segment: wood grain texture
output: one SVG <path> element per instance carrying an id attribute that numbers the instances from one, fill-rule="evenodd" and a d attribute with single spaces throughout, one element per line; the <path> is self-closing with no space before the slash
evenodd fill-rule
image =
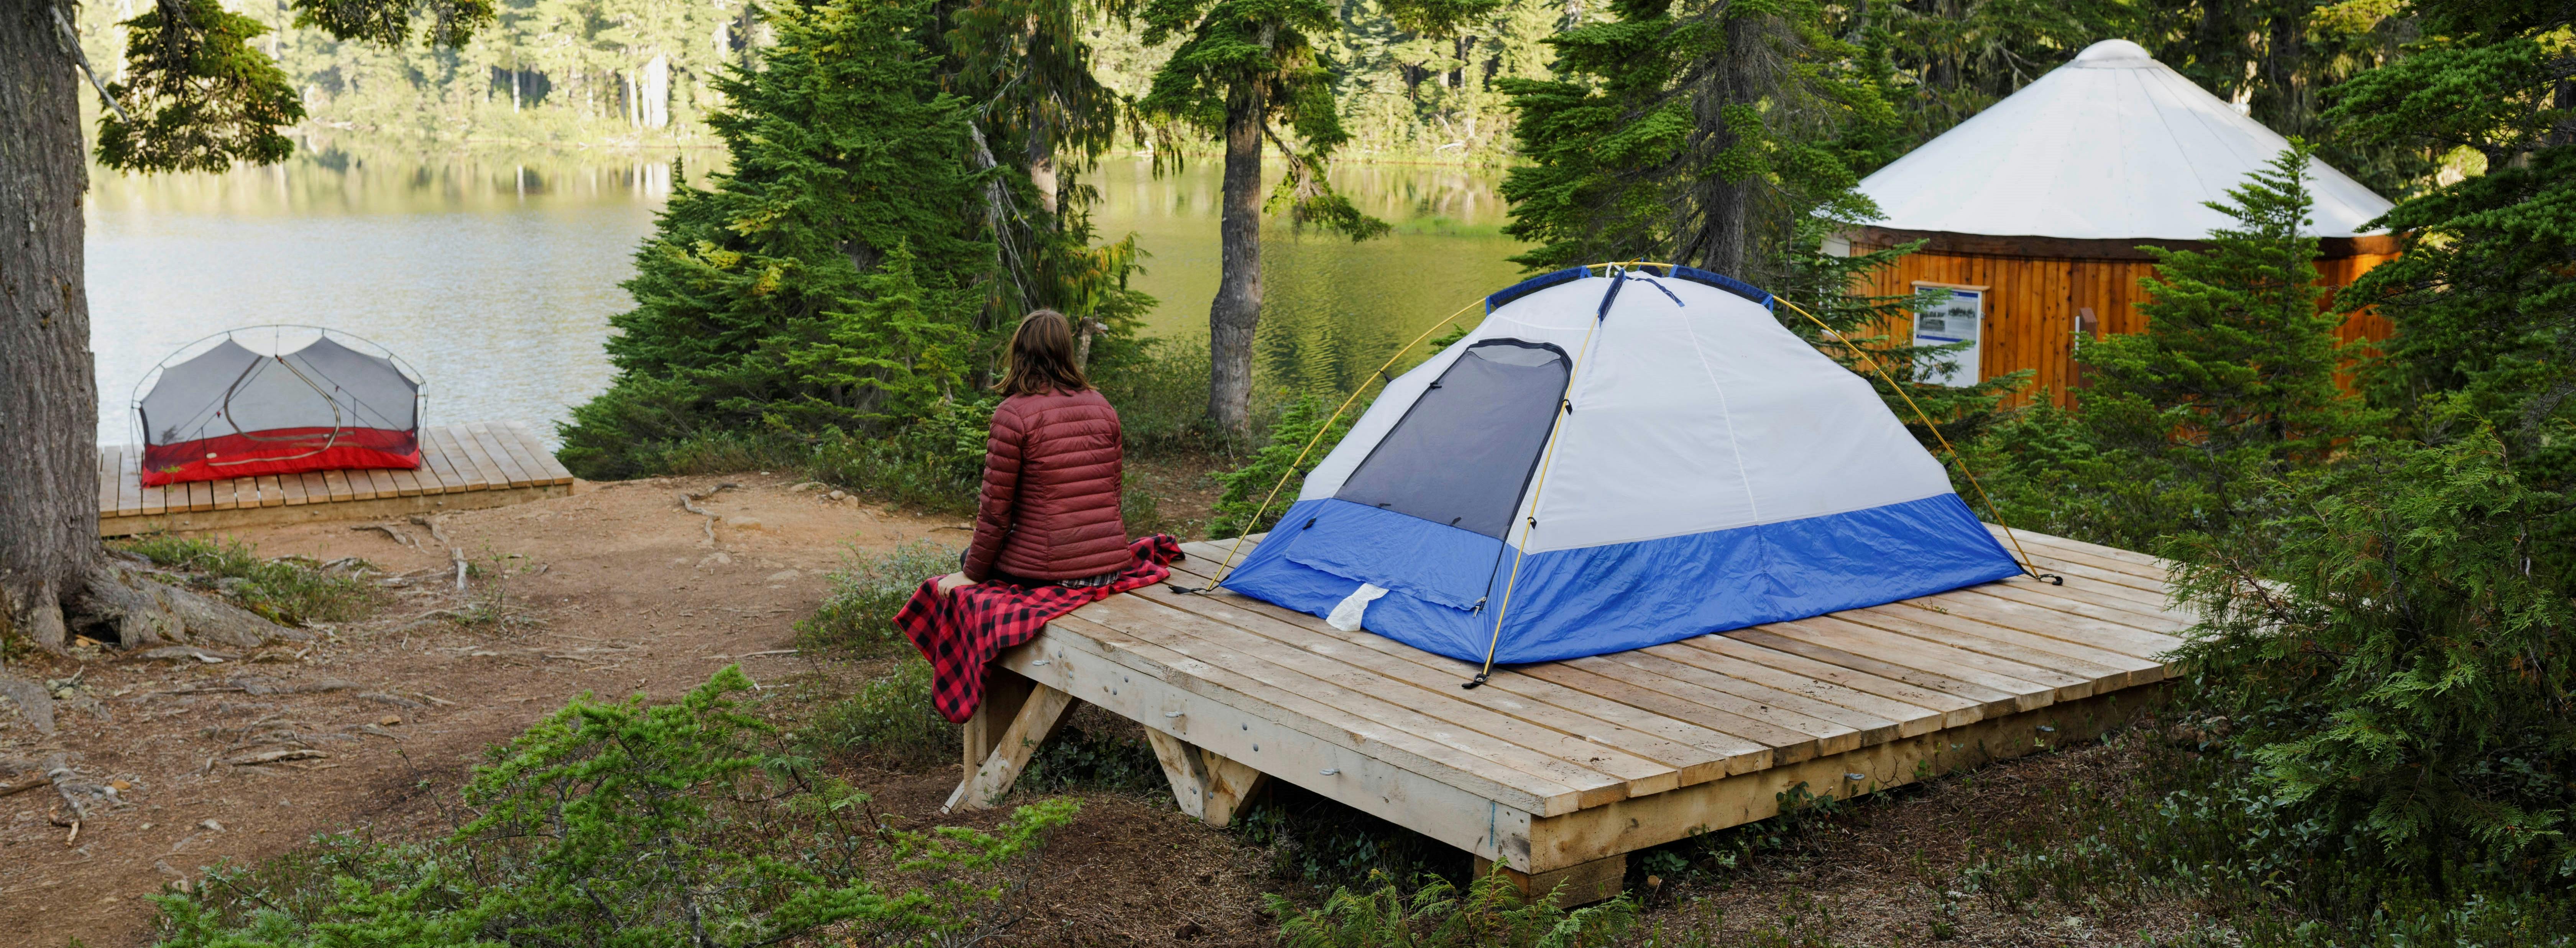
<path id="1" fill-rule="evenodd" d="M 2137 281 L 2155 274 L 2154 262 L 2133 248 L 2148 240 L 2050 241 L 2035 238 L 1932 235 L 1936 242 L 1867 277 L 1865 293 L 1909 295 L 1916 281 L 1988 287 L 1984 329 L 1978 353 L 1982 378 L 1992 378 L 2028 368 L 2036 375 L 2014 401 L 2023 405 L 2044 390 L 2060 405 L 2072 404 L 2078 386 L 2074 350 L 2075 318 L 2083 308 L 2095 312 L 2100 332 L 2133 333 L 2144 331 L 2145 317 L 2138 307 L 2146 298 Z M 2392 249 L 2376 244 L 2344 245 L 2341 253 L 2317 261 L 2318 283 L 2331 291 L 2348 285 L 2371 268 L 2395 258 Z M 2390 337 L 2391 324 L 2372 310 L 2348 315 L 2337 332 L 2342 341 L 2370 343 Z M 1865 227 L 1854 239 L 1853 253 L 1865 253 L 1907 243 L 1898 232 Z M 1911 318 L 1900 318 L 1884 329 L 1898 338 L 1911 338 Z M 2330 291 L 2319 306 L 2332 306 Z"/>
<path id="2" fill-rule="evenodd" d="M 986 809 L 998 802 L 1030 760 L 1039 746 L 1061 726 L 1075 702 L 1071 696 L 1060 690 L 1039 684 L 1020 707 L 986 759 L 951 795 L 941 812 L 949 812 L 961 806 L 968 809 Z"/>
<path id="3" fill-rule="evenodd" d="M 138 518 L 221 512 L 227 514 L 269 508 L 368 502 L 435 496 L 472 490 L 549 488 L 558 494 L 575 481 L 548 453 L 532 427 L 524 422 L 491 422 L 478 425 L 424 426 L 419 435 L 421 462 L 417 469 L 354 469 L 255 476 L 145 488 L 141 483 L 141 448 L 134 446 L 107 446 L 97 449 L 95 489 L 103 536 L 170 528 L 168 521 L 151 526 L 121 526 Z M 426 510 L 446 506 L 440 502 L 423 506 Z M 530 493 L 527 500 L 551 494 Z"/>
<path id="4" fill-rule="evenodd" d="M 1224 590 L 1182 593 L 1158 584 L 1088 605 L 997 661 L 1013 673 L 1144 724 L 1185 812 L 1210 820 L 1230 801 L 1213 787 L 1282 779 L 1399 823 L 1525 874 L 1604 873 L 1631 849 L 1765 816 L 1779 790 L 1800 781 L 1841 796 L 1917 779 L 1925 766 L 1951 766 L 2043 749 L 2060 735 L 2088 735 L 2172 673 L 2162 661 L 2184 619 L 2127 594 L 2156 564 L 2074 546 L 2050 546 L 2123 581 L 2075 577 L 2064 588 L 2019 578 L 1869 608 L 1706 635 L 1621 653 L 1499 669 L 1481 688 L 1458 689 L 1477 666 Z M 1230 543 L 1186 543 L 1174 584 L 1206 587 Z M 969 728 L 970 752 L 990 763 L 1008 740 Z M 1006 792 L 979 763 L 978 794 Z M 1967 267 L 1953 281 L 1980 278 Z"/>

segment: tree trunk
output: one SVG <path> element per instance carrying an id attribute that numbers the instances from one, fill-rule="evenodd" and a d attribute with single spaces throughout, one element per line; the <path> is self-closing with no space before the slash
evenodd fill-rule
<path id="1" fill-rule="evenodd" d="M 1059 180 L 1050 125 L 1041 111 L 1035 116 L 1028 137 L 1026 165 L 1030 179 L 1037 192 L 1040 206 L 1051 217 L 1059 214 Z"/>
<path id="2" fill-rule="evenodd" d="M 19 635 L 57 651 L 67 644 L 61 605 L 82 591 L 89 568 L 98 560 L 95 438 L 97 407 L 85 290 L 82 202 L 87 181 L 77 96 L 81 81 L 52 20 L 52 5 L 44 0 L 0 0 L 0 126 L 0 636 Z"/>
<path id="3" fill-rule="evenodd" d="M 1754 279 L 1745 269 L 1750 256 L 1749 223 L 1757 181 L 1750 178 L 1733 182 L 1712 178 L 1708 183 L 1705 230 L 1697 266 L 1738 279 Z M 1717 108 L 1755 101 L 1761 26 L 1754 12 L 1734 12 L 1725 23 L 1725 59 L 1717 79 Z M 1715 144 L 1719 152 L 1734 144 L 1733 134 L 1723 134 Z M 1723 119 L 1713 114 L 1708 118 L 1721 124 Z"/>
<path id="4" fill-rule="evenodd" d="M 1266 104 L 1257 83 L 1245 82 L 1229 101 L 1222 192 L 1220 286 L 1211 307 L 1211 381 L 1208 417 L 1227 433 L 1248 436 L 1254 334 L 1262 301 L 1260 238 L 1262 192 L 1260 163 Z"/>
<path id="5" fill-rule="evenodd" d="M 2268 120 L 2268 125 L 2287 135 L 2312 135 L 2312 114 L 2304 70 L 2304 16 L 2284 11 L 2272 17 L 2257 72 L 2262 83 L 2250 100 L 2254 107 L 2253 117 Z"/>

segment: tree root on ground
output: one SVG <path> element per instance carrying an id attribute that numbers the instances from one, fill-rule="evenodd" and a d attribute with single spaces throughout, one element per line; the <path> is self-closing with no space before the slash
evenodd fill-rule
<path id="1" fill-rule="evenodd" d="M 99 559 L 85 571 L 83 587 L 74 595 L 27 603 L 15 627 L 34 646 L 57 654 L 67 652 L 75 635 L 112 642 L 117 649 L 132 650 L 167 645 L 224 646 L 250 650 L 277 640 L 308 641 L 311 634 L 285 627 L 221 599 L 162 581 L 165 572 L 138 567 L 111 556 Z"/>
<path id="2" fill-rule="evenodd" d="M 698 492 L 677 491 L 680 505 L 687 511 L 705 518 L 701 525 L 705 531 L 705 547 L 720 548 L 714 529 L 719 516 L 695 505 L 694 501 L 704 499 L 728 489 L 739 489 L 741 485 L 731 482 L 725 482 L 707 490 Z"/>

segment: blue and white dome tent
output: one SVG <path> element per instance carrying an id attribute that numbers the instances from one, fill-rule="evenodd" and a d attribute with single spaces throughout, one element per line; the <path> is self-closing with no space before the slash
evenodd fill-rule
<path id="1" fill-rule="evenodd" d="M 1941 464 L 1917 443 L 1868 383 L 1788 331 L 1773 317 L 1771 295 L 1714 272 L 1655 266 L 1571 268 L 1533 278 L 1487 297 L 1487 317 L 1471 334 L 1392 382 L 1316 469 L 1271 533 L 1220 581 L 1223 588 L 1318 616 L 1360 617 L 1366 629 L 1454 659 L 1513 665 L 1631 650 L 1725 630 L 1887 603 L 2023 573 L 1952 488 Z"/>

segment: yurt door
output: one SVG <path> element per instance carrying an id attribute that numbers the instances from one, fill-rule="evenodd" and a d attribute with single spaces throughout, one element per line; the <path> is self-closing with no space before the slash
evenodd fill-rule
<path id="1" fill-rule="evenodd" d="M 1924 382 L 1963 387 L 1982 381 L 1979 358 L 1983 316 L 1983 301 L 1988 287 L 1942 284 L 1917 281 L 1913 284 L 1917 292 L 1935 289 L 1948 291 L 1947 297 L 1938 303 L 1918 310 L 1914 322 L 1914 346 L 1924 348 L 1969 343 L 1964 350 L 1953 353 L 1923 355 L 1918 362 L 1918 373 Z"/>

